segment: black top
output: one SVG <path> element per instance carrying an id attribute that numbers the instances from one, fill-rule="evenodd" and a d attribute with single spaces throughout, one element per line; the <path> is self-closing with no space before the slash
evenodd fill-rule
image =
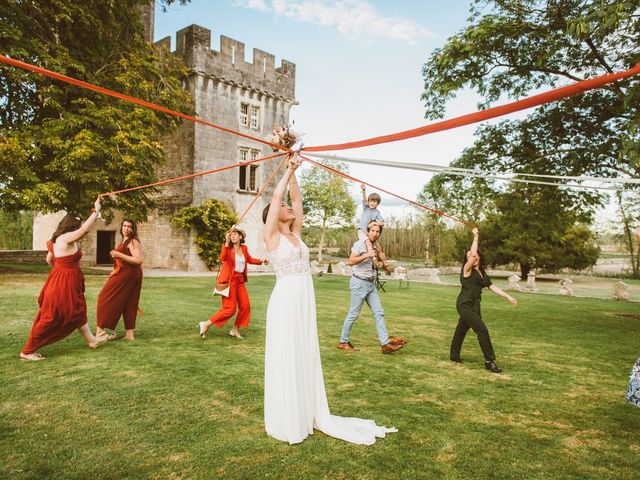
<path id="1" fill-rule="evenodd" d="M 482 289 L 491 285 L 492 285 L 492 279 L 485 273 L 483 277 L 475 268 L 472 268 L 470 277 L 464 278 L 464 267 L 463 267 L 460 274 L 460 280 L 462 288 L 457 300 L 457 306 L 466 305 L 472 306 L 477 302 L 481 301 Z"/>

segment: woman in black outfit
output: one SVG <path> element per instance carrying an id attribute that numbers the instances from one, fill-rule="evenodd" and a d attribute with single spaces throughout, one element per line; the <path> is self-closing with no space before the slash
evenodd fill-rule
<path id="1" fill-rule="evenodd" d="M 487 327 L 483 321 L 480 308 L 482 289 L 486 287 L 498 295 L 510 301 L 513 305 L 517 305 L 517 300 L 493 284 L 485 270 L 484 257 L 478 249 L 479 230 L 474 226 L 473 231 L 474 238 L 470 250 L 466 252 L 463 266 L 460 277 L 462 288 L 456 303 L 456 307 L 460 317 L 452 341 L 450 351 L 450 359 L 455 362 L 462 363 L 460 352 L 466 334 L 470 328 L 475 332 L 485 359 L 485 368 L 497 374 L 502 371 L 495 363 L 495 355 Z"/>

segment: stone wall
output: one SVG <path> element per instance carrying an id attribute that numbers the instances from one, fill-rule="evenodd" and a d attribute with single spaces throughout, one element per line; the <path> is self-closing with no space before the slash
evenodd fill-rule
<path id="1" fill-rule="evenodd" d="M 0 263 L 5 264 L 46 264 L 47 250 L 0 250 Z"/>
<path id="2" fill-rule="evenodd" d="M 283 59 L 280 67 L 275 68 L 275 56 L 271 54 L 258 49 L 253 48 L 253 61 L 248 63 L 245 59 L 245 46 L 243 42 L 224 36 L 220 36 L 220 52 L 211 49 L 211 31 L 198 25 L 192 25 L 177 32 L 175 54 L 183 59 L 188 68 L 193 71 L 230 85 L 248 87 L 263 94 L 293 101 L 295 97 L 295 64 Z M 170 48 L 170 37 L 166 37 L 157 43 Z"/>

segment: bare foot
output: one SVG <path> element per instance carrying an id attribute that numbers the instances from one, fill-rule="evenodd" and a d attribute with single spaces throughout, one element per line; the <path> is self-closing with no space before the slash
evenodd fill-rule
<path id="1" fill-rule="evenodd" d="M 134 341 L 135 339 L 133 335 L 126 334 L 123 338 L 122 336 L 122 340 L 130 341 Z"/>
<path id="2" fill-rule="evenodd" d="M 110 333 L 107 331 L 99 327 L 96 327 L 96 332 L 95 337 L 96 337 L 100 338 L 106 336 L 108 341 L 109 340 L 114 340 L 117 338 L 117 334 L 114 332 L 115 333 Z"/>
<path id="3" fill-rule="evenodd" d="M 93 341 L 89 342 L 88 346 L 93 349 L 97 348 L 101 345 L 109 340 L 109 336 L 105 334 L 106 335 L 100 336 L 95 336 Z"/>
<path id="4" fill-rule="evenodd" d="M 235 328 L 229 332 L 229 334 L 230 336 L 241 339 L 243 338 L 239 331 L 239 329 Z"/>

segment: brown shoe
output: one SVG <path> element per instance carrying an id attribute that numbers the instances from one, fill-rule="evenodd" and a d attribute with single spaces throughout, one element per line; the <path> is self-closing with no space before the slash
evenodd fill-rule
<path id="1" fill-rule="evenodd" d="M 350 342 L 345 342 L 347 343 L 339 343 L 337 346 L 338 349 L 340 349 L 348 351 L 355 352 L 359 351 L 359 349 L 353 346 Z"/>
<path id="2" fill-rule="evenodd" d="M 407 342 L 404 338 L 391 335 L 393 336 L 389 336 L 389 343 L 391 343 L 393 345 L 405 345 Z"/>
<path id="3" fill-rule="evenodd" d="M 381 348 L 383 354 L 390 354 L 395 352 L 399 350 L 404 346 L 402 345 L 395 345 L 391 343 L 384 344 Z"/>

